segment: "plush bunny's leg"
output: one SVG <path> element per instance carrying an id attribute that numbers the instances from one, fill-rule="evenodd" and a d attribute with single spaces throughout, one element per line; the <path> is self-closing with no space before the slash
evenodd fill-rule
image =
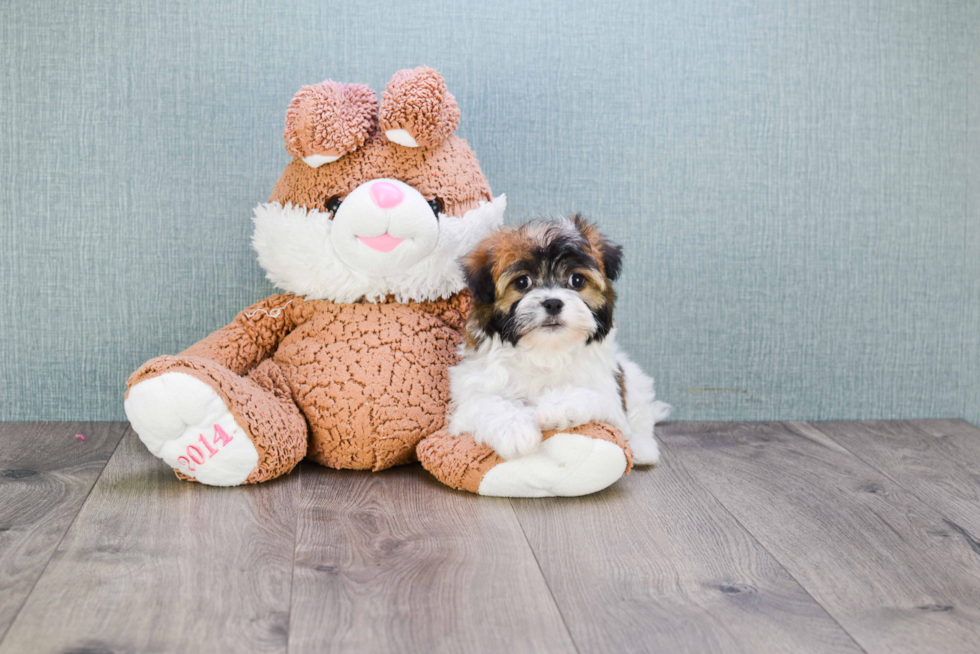
<path id="1" fill-rule="evenodd" d="M 542 444 L 538 450 L 519 458 L 504 460 L 487 445 L 478 445 L 470 435 L 456 437 L 444 431 L 429 436 L 418 445 L 417 454 L 423 466 L 441 482 L 454 488 L 488 496 L 529 497 L 579 496 L 593 493 L 608 487 L 628 472 L 632 465 L 632 449 L 618 430 L 601 423 L 590 423 L 573 429 L 544 432 Z"/>
<path id="2" fill-rule="evenodd" d="M 307 429 L 305 420 L 292 400 L 289 388 L 281 371 L 272 360 L 265 360 L 244 378 L 207 359 L 186 356 L 182 357 L 161 357 L 146 364 L 131 377 L 124 408 L 137 434 L 150 451 L 176 470 L 178 477 L 216 486 L 231 486 L 268 480 L 289 472 L 306 454 Z"/>

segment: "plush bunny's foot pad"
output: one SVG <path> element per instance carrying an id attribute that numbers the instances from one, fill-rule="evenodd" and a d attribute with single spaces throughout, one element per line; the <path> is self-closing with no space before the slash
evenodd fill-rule
<path id="1" fill-rule="evenodd" d="M 189 357 L 161 357 L 147 363 L 132 377 L 124 405 L 128 417 L 140 439 L 152 453 L 173 467 L 179 478 L 216 486 L 232 486 L 268 480 L 290 471 L 306 453 L 306 426 L 300 413 L 293 403 L 281 372 L 271 360 L 264 361 L 244 378 L 210 362 Z"/>
<path id="2" fill-rule="evenodd" d="M 138 384 L 131 389 L 124 406 L 129 419 L 144 445 L 155 455 L 185 476 L 209 485 L 222 486 L 233 486 L 242 484 L 257 466 L 259 455 L 252 441 L 238 424 L 218 394 L 202 381 L 184 373 L 169 372 Z"/>
<path id="3" fill-rule="evenodd" d="M 441 482 L 454 488 L 488 496 L 527 497 L 579 496 L 593 493 L 608 487 L 627 473 L 632 466 L 632 450 L 620 432 L 606 425 L 592 423 L 559 432 L 545 432 L 541 447 L 532 453 L 516 459 L 504 460 L 487 445 L 478 445 L 470 435 L 457 437 L 441 431 L 420 442 L 417 453 L 422 465 Z"/>

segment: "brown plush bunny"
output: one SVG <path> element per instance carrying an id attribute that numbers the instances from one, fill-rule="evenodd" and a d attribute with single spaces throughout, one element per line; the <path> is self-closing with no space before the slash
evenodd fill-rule
<path id="1" fill-rule="evenodd" d="M 454 438 L 442 432 L 449 395 L 448 368 L 455 363 L 470 299 L 457 260 L 501 224 L 506 198 L 494 198 L 473 152 L 454 132 L 460 113 L 440 74 L 428 68 L 400 71 L 390 80 L 379 105 L 375 93 L 365 86 L 326 82 L 301 88 L 287 110 L 285 142 L 294 159 L 285 167 L 268 203 L 256 207 L 253 244 L 270 281 L 283 291 L 244 310 L 228 325 L 177 355 L 152 358 L 130 377 L 124 406 L 134 429 L 150 451 L 174 468 L 180 477 L 222 487 L 264 481 L 289 472 L 304 456 L 331 468 L 380 470 L 417 460 L 418 455 L 443 482 L 475 492 L 485 472 L 504 461 L 469 438 Z M 629 449 L 617 432 L 589 425 L 622 449 L 625 469 Z"/>

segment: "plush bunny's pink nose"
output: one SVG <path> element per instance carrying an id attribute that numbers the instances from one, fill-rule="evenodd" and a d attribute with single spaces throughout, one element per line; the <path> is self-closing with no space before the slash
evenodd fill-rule
<path id="1" fill-rule="evenodd" d="M 404 195 L 402 191 L 396 186 L 388 182 L 380 181 L 372 184 L 370 191 L 371 198 L 377 206 L 382 209 L 389 209 L 397 206 L 402 202 Z"/>

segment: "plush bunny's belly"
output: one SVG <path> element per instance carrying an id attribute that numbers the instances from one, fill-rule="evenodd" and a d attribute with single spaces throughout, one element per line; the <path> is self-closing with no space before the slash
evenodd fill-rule
<path id="1" fill-rule="evenodd" d="M 414 461 L 417 442 L 443 427 L 449 394 L 448 368 L 456 362 L 460 333 L 435 316 L 412 304 L 358 304 L 338 305 L 323 303 L 323 311 L 316 311 L 281 343 L 273 358 L 286 375 L 294 399 L 310 426 L 308 458 L 332 468 L 380 470 Z"/>

